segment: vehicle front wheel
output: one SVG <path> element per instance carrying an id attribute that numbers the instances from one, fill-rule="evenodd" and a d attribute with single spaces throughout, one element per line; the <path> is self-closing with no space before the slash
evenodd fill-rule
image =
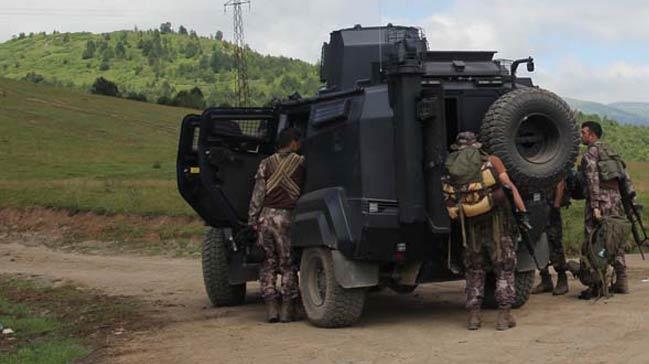
<path id="1" fill-rule="evenodd" d="M 356 288 L 346 289 L 339 285 L 335 278 L 333 261 L 330 249 L 318 248 L 306 248 L 302 254 L 300 268 L 300 291 L 306 315 L 310 322 L 316 326 L 329 328 L 349 326 L 355 323 L 361 316 L 364 306 L 366 295 L 366 288 Z"/>
<path id="2" fill-rule="evenodd" d="M 202 250 L 202 266 L 204 282 L 207 294 L 210 300 L 214 306 L 232 306 L 241 304 L 245 301 L 246 287 L 246 283 L 230 285 L 229 278 L 229 265 L 228 252 L 225 243 L 225 234 L 223 229 L 213 228 L 209 227 L 207 231 Z"/>

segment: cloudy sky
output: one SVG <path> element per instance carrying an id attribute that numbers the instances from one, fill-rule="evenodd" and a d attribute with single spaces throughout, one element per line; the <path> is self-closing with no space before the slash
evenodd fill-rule
<path id="1" fill-rule="evenodd" d="M 253 48 L 263 53 L 288 56 L 315 62 L 319 56 L 320 46 L 331 30 L 356 24 L 371 25 L 391 23 L 423 27 L 431 49 L 480 49 L 497 50 L 499 58 L 521 58 L 530 55 L 535 57 L 537 70 L 533 76 L 536 83 L 564 96 L 601 102 L 628 101 L 649 101 L 649 12 L 649 2 L 637 0 L 620 0 L 615 3 L 598 0 L 545 1 L 511 0 L 405 0 L 399 1 L 377 0 L 252 0 L 251 8 L 245 7 L 244 17 L 247 43 Z M 55 2 L 40 0 L 4 1 L 0 2 L 0 41 L 4 41 L 21 32 L 53 31 L 72 32 L 82 31 L 103 32 L 136 27 L 143 29 L 158 27 L 161 22 L 169 21 L 176 27 L 182 24 L 204 36 L 221 29 L 229 40 L 232 36 L 231 13 L 224 13 L 223 0 L 113 0 L 109 2 L 97 0 L 59 0 Z"/>

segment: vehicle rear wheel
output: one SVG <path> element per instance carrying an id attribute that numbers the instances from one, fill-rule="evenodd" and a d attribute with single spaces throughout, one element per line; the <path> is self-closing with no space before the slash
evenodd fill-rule
<path id="1" fill-rule="evenodd" d="M 300 290 L 304 308 L 309 321 L 316 326 L 332 328 L 352 325 L 359 319 L 362 313 L 366 296 L 366 289 L 360 288 L 345 289 L 337 283 L 334 273 L 333 260 L 329 248 L 306 248 L 302 254 L 300 268 Z"/>
<path id="2" fill-rule="evenodd" d="M 515 291 L 516 293 L 514 302 L 512 305 L 513 308 L 518 308 L 522 306 L 526 303 L 530 296 L 533 287 L 535 270 L 530 271 L 520 272 L 515 272 Z M 495 287 L 496 283 L 494 274 L 489 274 L 486 279 L 485 284 L 483 304 L 484 308 L 497 308 L 498 306 L 495 295 Z"/>
<path id="3" fill-rule="evenodd" d="M 225 235 L 223 229 L 209 227 L 207 231 L 202 250 L 202 266 L 204 282 L 207 294 L 210 300 L 214 306 L 232 306 L 241 304 L 245 301 L 246 287 L 246 283 L 230 285 L 229 278 L 229 265 L 228 252 L 225 243 Z"/>
<path id="4" fill-rule="evenodd" d="M 568 104 L 556 94 L 543 89 L 526 87 L 516 89 L 503 95 L 492 104 L 485 116 L 481 128 L 480 139 L 488 151 L 502 159 L 512 180 L 520 187 L 531 186 L 547 187 L 552 185 L 565 176 L 567 170 L 573 166 L 577 156 L 579 145 L 579 135 L 574 114 Z"/>

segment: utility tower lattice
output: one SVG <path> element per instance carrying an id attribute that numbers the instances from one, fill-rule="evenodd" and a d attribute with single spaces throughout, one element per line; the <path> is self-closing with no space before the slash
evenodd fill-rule
<path id="1" fill-rule="evenodd" d="M 237 94 L 238 102 L 237 106 L 242 107 L 249 105 L 248 104 L 250 92 L 249 94 L 247 67 L 245 56 L 245 47 L 243 21 L 241 5 L 246 4 L 250 7 L 250 0 L 230 0 L 223 4 L 226 11 L 228 6 L 233 8 L 234 40 L 236 46 L 235 53 L 236 80 L 235 87 L 235 93 Z"/>

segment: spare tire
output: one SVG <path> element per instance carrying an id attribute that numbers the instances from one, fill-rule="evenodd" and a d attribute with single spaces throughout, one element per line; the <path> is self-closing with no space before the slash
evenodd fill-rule
<path id="1" fill-rule="evenodd" d="M 574 114 L 566 102 L 554 93 L 542 89 L 525 87 L 514 90 L 503 95 L 491 105 L 484 118 L 481 129 L 480 139 L 488 152 L 501 158 L 507 168 L 509 175 L 516 184 L 523 188 L 527 186 L 549 187 L 565 176 L 566 171 L 573 166 L 578 154 L 579 142 L 579 134 Z"/>

